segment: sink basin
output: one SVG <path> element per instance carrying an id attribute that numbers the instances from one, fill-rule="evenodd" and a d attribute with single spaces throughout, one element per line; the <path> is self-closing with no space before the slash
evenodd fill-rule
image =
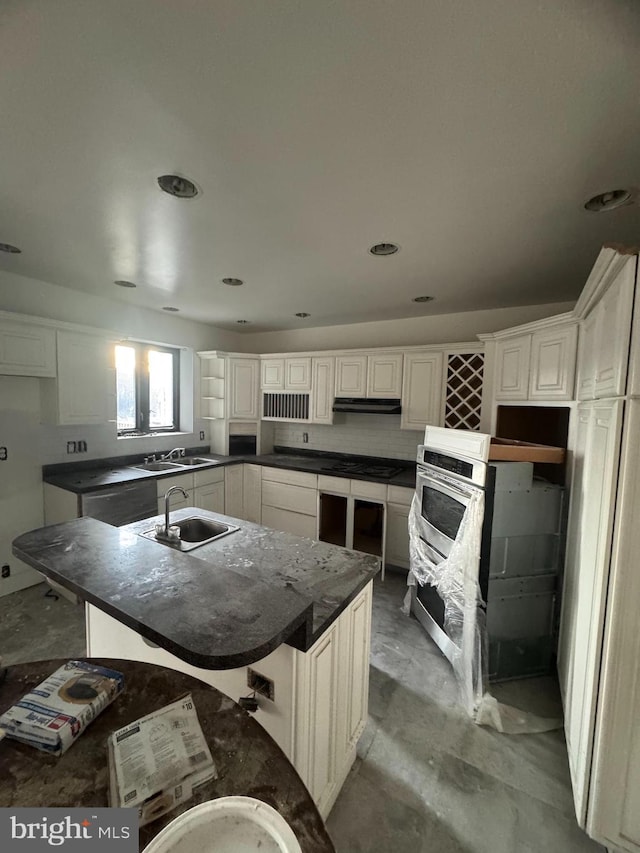
<path id="1" fill-rule="evenodd" d="M 224 522 L 211 520 L 203 517 L 195 516 L 171 522 L 171 527 L 179 528 L 179 540 L 166 540 L 157 536 L 155 528 L 140 535 L 181 551 L 187 551 L 211 542 L 229 534 L 238 531 L 240 527 Z"/>
<path id="2" fill-rule="evenodd" d="M 200 458 L 198 457 L 193 457 L 189 458 L 182 458 L 178 464 L 182 466 L 190 466 L 206 464 L 213 464 L 216 460 Z"/>
<path id="3" fill-rule="evenodd" d="M 179 469 L 183 466 L 177 463 L 164 461 L 154 461 L 156 462 L 143 463 L 138 465 L 132 466 L 137 469 L 147 471 L 163 471 L 168 470 Z"/>

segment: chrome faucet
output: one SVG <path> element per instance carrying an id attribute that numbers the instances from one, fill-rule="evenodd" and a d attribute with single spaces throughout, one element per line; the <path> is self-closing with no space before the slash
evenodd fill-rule
<path id="1" fill-rule="evenodd" d="M 176 492 L 181 492 L 184 498 L 188 498 L 189 496 L 187 492 L 180 486 L 173 486 L 167 490 L 164 496 L 165 504 L 165 525 L 163 530 L 156 534 L 156 537 L 160 536 L 160 538 L 171 539 L 169 531 L 170 529 L 170 521 L 169 517 L 170 513 L 170 496 Z"/>
<path id="2" fill-rule="evenodd" d="M 186 453 L 186 449 L 183 447 L 178 447 L 173 449 L 167 453 L 160 456 L 161 460 L 165 460 L 172 459 L 177 453 L 177 458 L 184 457 Z"/>

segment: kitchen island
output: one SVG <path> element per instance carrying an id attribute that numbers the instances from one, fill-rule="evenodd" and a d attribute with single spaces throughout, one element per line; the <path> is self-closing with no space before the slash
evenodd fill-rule
<path id="1" fill-rule="evenodd" d="M 163 665 L 197 677 L 237 700 L 255 693 L 259 705 L 255 717 L 280 746 L 303 779 L 323 816 L 327 815 L 355 758 L 356 745 L 367 718 L 372 579 L 379 569 L 379 559 L 190 507 L 172 512 L 172 521 L 195 515 L 239 525 L 239 530 L 185 554 L 140 535 L 153 528 L 159 517 L 117 528 L 87 517 L 25 533 L 13 542 L 14 555 L 75 593 L 86 602 L 88 654 L 93 657 L 117 657 Z"/>

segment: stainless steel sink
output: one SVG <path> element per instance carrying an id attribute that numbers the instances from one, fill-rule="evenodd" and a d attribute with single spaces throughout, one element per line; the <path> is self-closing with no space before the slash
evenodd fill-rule
<path id="1" fill-rule="evenodd" d="M 158 536 L 155 528 L 140 535 L 181 551 L 187 551 L 209 543 L 229 534 L 238 531 L 240 527 L 223 522 L 211 520 L 203 517 L 195 516 L 172 522 L 170 526 L 179 528 L 179 538 L 175 540 L 166 539 Z"/>
<path id="2" fill-rule="evenodd" d="M 183 465 L 177 463 L 165 461 L 153 461 L 155 462 L 142 463 L 138 465 L 130 466 L 139 470 L 150 471 L 179 470 Z"/>
<path id="3" fill-rule="evenodd" d="M 206 464 L 213 464 L 216 460 L 200 458 L 198 457 L 192 457 L 188 458 L 182 458 L 179 464 L 181 466 L 190 466 Z"/>

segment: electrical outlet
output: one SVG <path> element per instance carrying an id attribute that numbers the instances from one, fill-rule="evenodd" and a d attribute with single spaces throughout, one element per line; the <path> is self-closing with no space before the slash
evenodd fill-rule
<path id="1" fill-rule="evenodd" d="M 6 446 L 2 446 L 1 448 L 0 446 L 0 461 L 6 461 L 8 457 L 8 450 Z"/>
<path id="2" fill-rule="evenodd" d="M 67 441 L 67 454 L 71 454 L 76 453 L 76 442 L 74 441 Z"/>
<path id="3" fill-rule="evenodd" d="M 87 443 L 85 440 L 81 440 L 77 442 L 77 452 L 86 452 L 87 450 Z"/>
<path id="4" fill-rule="evenodd" d="M 309 437 L 307 432 L 303 432 L 302 435 L 303 443 L 308 443 L 308 439 Z"/>
<path id="5" fill-rule="evenodd" d="M 200 430 L 199 435 L 199 439 L 201 440 L 205 440 L 205 434 L 204 430 Z"/>
<path id="6" fill-rule="evenodd" d="M 247 681 L 248 687 L 258 693 L 274 702 L 275 694 L 274 681 L 262 675 L 249 667 L 247 669 Z"/>
<path id="7" fill-rule="evenodd" d="M 1 567 L 0 573 L 2 578 L 6 578 L 10 577 L 10 572 L 11 572 L 9 564 L 6 564 Z"/>

